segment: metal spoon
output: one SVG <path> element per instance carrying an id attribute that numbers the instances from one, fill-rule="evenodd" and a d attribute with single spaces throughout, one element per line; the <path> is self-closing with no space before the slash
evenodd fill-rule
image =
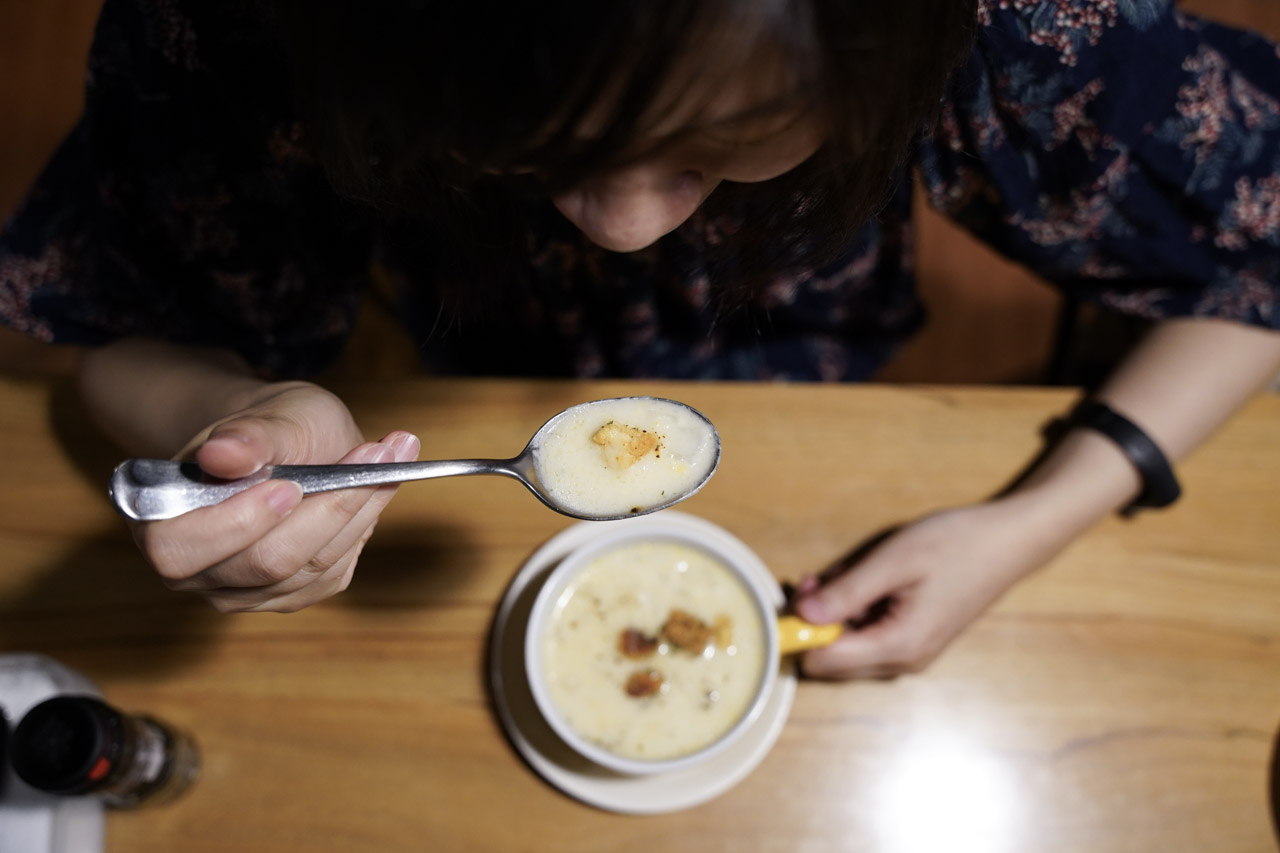
<path id="1" fill-rule="evenodd" d="M 679 503 L 697 492 L 715 472 L 721 454 L 720 437 L 711 423 L 703 414 L 681 402 L 652 397 L 632 397 L 593 401 L 569 408 L 552 417 L 537 431 L 520 454 L 510 459 L 468 459 L 396 463 L 266 466 L 246 478 L 223 481 L 206 475 L 196 463 L 154 459 L 128 459 L 115 468 L 109 484 L 109 499 L 122 514 L 137 521 L 154 521 L 172 518 L 198 508 L 220 503 L 233 495 L 269 479 L 289 479 L 301 485 L 304 495 L 339 489 L 374 486 L 424 479 L 494 473 L 521 481 L 543 504 L 567 516 L 588 520 L 610 520 L 645 515 Z M 631 508 L 627 513 L 593 514 L 567 507 L 544 486 L 537 470 L 538 453 L 543 438 L 551 434 L 565 419 L 587 408 L 621 400 L 647 401 L 660 406 L 673 406 L 693 414 L 708 431 L 714 443 L 706 473 L 687 489 L 663 498 L 661 503 Z"/>

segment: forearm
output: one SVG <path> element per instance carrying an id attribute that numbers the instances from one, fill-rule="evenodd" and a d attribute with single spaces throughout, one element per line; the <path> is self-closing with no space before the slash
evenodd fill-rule
<path id="1" fill-rule="evenodd" d="M 1185 457 L 1280 371 L 1280 333 L 1220 321 L 1175 319 L 1158 326 L 1115 371 L 1096 396 L 1142 428 L 1165 453 L 1171 463 Z M 1059 547 L 1109 513 L 1129 503 L 1141 489 L 1141 479 L 1131 463 L 1110 439 L 1092 430 L 1077 429 L 1066 435 L 1043 461 L 1007 498 L 1026 512 L 1030 527 L 1049 532 L 1046 545 Z"/>
<path id="2" fill-rule="evenodd" d="M 1280 332 L 1221 321 L 1201 320 L 1180 320 L 1163 323 L 1113 374 L 1097 395 L 1142 427 L 1173 461 L 1181 458 L 1223 424 L 1244 403 L 1280 373 Z"/>
<path id="3" fill-rule="evenodd" d="M 79 375 L 80 390 L 89 412 L 99 426 L 128 452 L 143 456 L 166 457 L 174 455 L 199 431 L 215 421 L 244 407 L 266 386 L 238 356 L 227 351 L 193 348 L 143 339 L 125 339 L 88 352 L 82 360 Z"/>

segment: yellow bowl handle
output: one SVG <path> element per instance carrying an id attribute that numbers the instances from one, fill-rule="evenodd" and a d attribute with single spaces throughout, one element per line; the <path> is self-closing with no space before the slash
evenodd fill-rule
<path id="1" fill-rule="evenodd" d="M 843 625 L 837 624 L 816 625 L 805 621 L 797 616 L 788 615 L 778 617 L 777 622 L 780 650 L 781 656 L 827 645 L 835 641 L 844 631 Z"/>

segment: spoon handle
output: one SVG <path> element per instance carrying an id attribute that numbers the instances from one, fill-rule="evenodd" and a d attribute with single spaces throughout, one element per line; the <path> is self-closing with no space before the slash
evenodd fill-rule
<path id="1" fill-rule="evenodd" d="M 341 465 L 292 465 L 266 466 L 270 479 L 286 479 L 299 483 L 304 494 L 356 487 L 375 486 L 435 478 L 481 474 L 511 474 L 506 470 L 507 460 L 464 459 L 449 460 Z"/>
<path id="2" fill-rule="evenodd" d="M 384 485 L 414 480 L 481 474 L 496 474 L 522 479 L 509 460 L 480 459 L 339 465 L 292 465 L 266 466 L 248 477 L 234 480 L 220 480 L 208 477 L 195 463 L 153 459 L 130 459 L 120 464 L 111 476 L 109 492 L 112 502 L 123 515 L 139 521 L 151 521 L 172 518 L 194 509 L 217 504 L 240 492 L 269 479 L 286 479 L 298 483 L 305 494 L 341 489 Z"/>

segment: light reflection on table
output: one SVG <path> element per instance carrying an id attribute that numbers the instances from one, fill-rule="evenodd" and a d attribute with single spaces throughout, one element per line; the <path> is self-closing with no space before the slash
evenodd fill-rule
<path id="1" fill-rule="evenodd" d="M 917 734 L 894 751 L 885 764 L 874 795 L 875 835 L 883 849 L 911 853 L 1004 853 L 1015 849 L 1015 843 L 1020 836 L 1020 798 L 1008 765 L 991 755 L 990 747 L 959 731 L 943 730 Z"/>

